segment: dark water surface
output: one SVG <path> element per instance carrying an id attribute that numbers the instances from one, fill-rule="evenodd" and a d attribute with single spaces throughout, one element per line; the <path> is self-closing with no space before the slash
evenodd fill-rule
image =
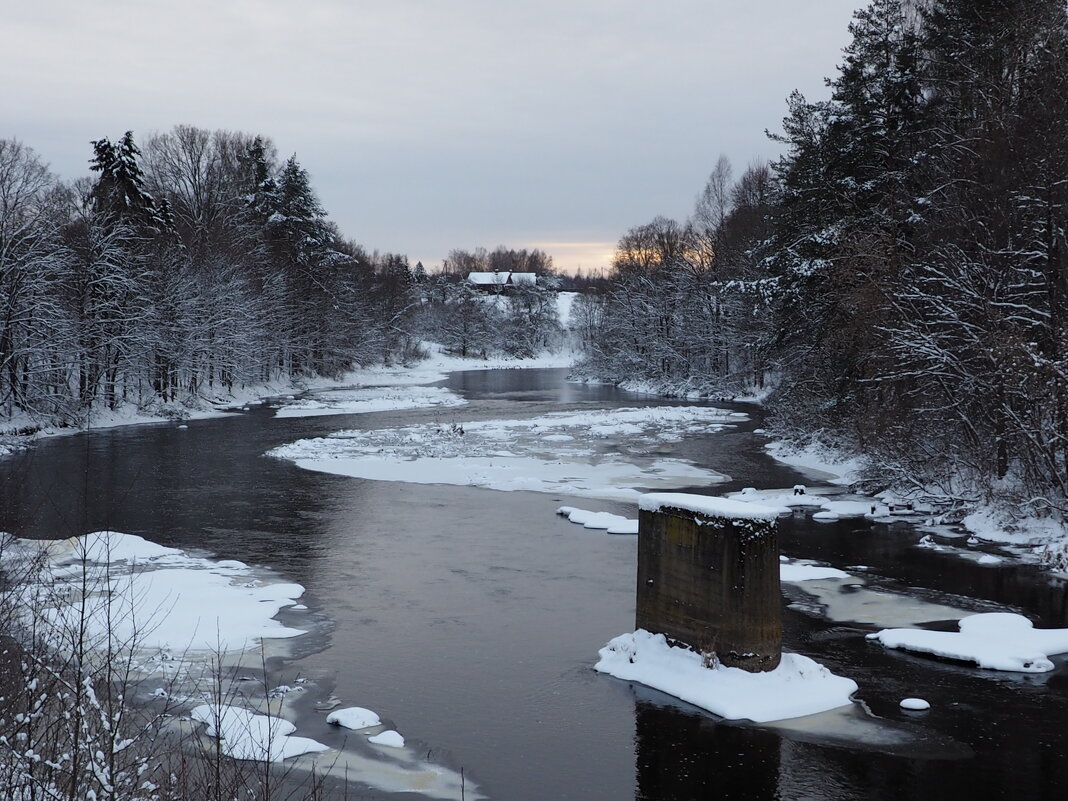
<path id="1" fill-rule="evenodd" d="M 629 504 L 538 494 L 368 481 L 308 472 L 262 454 L 277 445 L 338 430 L 537 415 L 556 410 L 658 403 L 608 387 L 566 384 L 563 370 L 460 372 L 445 382 L 472 401 L 463 408 L 363 415 L 276 419 L 268 408 L 191 424 L 130 427 L 43 441 L 28 453 L 0 460 L 0 528 L 33 538 L 68 536 L 106 527 L 269 567 L 307 587 L 308 614 L 326 622 L 320 633 L 297 640 L 297 656 L 276 666 L 279 681 L 306 675 L 319 695 L 336 694 L 345 704 L 371 707 L 404 734 L 410 746 L 464 774 L 495 799 L 848 799 L 1068 799 L 1068 670 L 1062 657 L 1055 672 L 1038 676 L 997 673 L 885 651 L 863 639 L 874 626 L 828 620 L 790 608 L 784 610 L 785 644 L 858 681 L 864 710 L 800 730 L 731 725 L 651 690 L 596 674 L 591 667 L 603 642 L 633 627 L 636 539 L 587 531 L 553 514 L 561 503 L 634 515 Z M 943 552 L 916 548 L 917 532 L 848 521 L 823 526 L 798 515 L 782 521 L 782 551 L 844 567 L 865 565 L 868 585 L 980 610 L 994 604 L 1022 611 L 1042 625 L 1068 626 L 1068 594 L 1063 583 L 1028 567 L 985 567 Z M 732 430 L 686 442 L 677 453 L 732 477 L 714 491 L 813 483 L 764 456 L 752 420 Z M 336 743 L 322 716 L 308 709 L 297 721 L 300 734 Z M 927 698 L 934 708 L 920 715 L 901 712 L 896 703 L 910 694 Z M 355 784 L 349 798 L 384 798 Z"/>

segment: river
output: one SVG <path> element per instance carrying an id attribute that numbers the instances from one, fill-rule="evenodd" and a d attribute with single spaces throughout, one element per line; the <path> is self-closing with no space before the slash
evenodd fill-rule
<path id="1" fill-rule="evenodd" d="M 658 403 L 608 387 L 568 384 L 565 370 L 454 372 L 444 384 L 468 399 L 469 405 L 446 409 L 279 419 L 268 408 L 188 424 L 127 427 L 41 441 L 32 450 L 2 460 L 0 528 L 27 537 L 52 538 L 108 528 L 263 566 L 305 586 L 308 611 L 284 613 L 286 623 L 315 622 L 290 657 L 269 665 L 278 683 L 303 677 L 314 690 L 296 707 L 298 733 L 342 746 L 312 703 L 328 695 L 376 710 L 432 762 L 459 771 L 486 796 L 507 801 L 742 798 L 751 799 L 1068 798 L 1068 669 L 1062 656 L 1052 674 L 996 673 L 884 650 L 863 638 L 878 626 L 825 616 L 809 594 L 785 584 L 784 644 L 858 681 L 863 708 L 804 727 L 758 727 L 727 723 L 656 692 L 593 672 L 599 646 L 633 627 L 636 538 L 587 531 L 553 514 L 562 503 L 635 515 L 627 503 L 578 500 L 559 495 L 360 480 L 307 471 L 262 455 L 272 447 L 345 428 L 385 428 L 420 422 L 454 422 Z M 916 548 L 916 530 L 851 521 L 821 525 L 800 514 L 780 521 L 781 548 L 789 556 L 820 559 L 864 578 L 831 586 L 848 608 L 849 597 L 873 588 L 977 611 L 999 608 L 1023 612 L 1043 626 L 1068 626 L 1066 583 L 1025 565 L 984 566 L 945 551 Z M 768 458 L 760 446 L 758 408 L 725 404 L 752 417 L 731 430 L 683 441 L 674 454 L 731 477 L 714 492 L 816 482 Z M 933 709 L 919 716 L 898 710 L 898 700 L 914 694 L 928 699 Z M 356 776 L 349 798 L 420 798 L 419 794 L 388 795 L 363 786 Z"/>

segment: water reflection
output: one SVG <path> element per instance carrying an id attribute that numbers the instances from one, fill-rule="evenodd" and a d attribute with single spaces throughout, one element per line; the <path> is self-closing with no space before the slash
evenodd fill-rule
<path id="1" fill-rule="evenodd" d="M 462 373 L 449 379 L 472 403 L 458 409 L 278 420 L 265 408 L 223 420 L 131 428 L 41 442 L 30 452 L 0 461 L 0 529 L 47 539 L 107 527 L 145 535 L 154 541 L 266 565 L 309 587 L 309 605 L 336 620 L 336 626 L 301 643 L 301 658 L 284 664 L 287 679 L 300 672 L 352 702 L 388 714 L 413 743 L 454 768 L 464 767 L 492 797 L 514 801 L 651 799 L 1068 798 L 1065 722 L 1068 718 L 1068 668 L 1027 681 L 885 650 L 864 640 L 868 626 L 785 611 L 785 643 L 861 683 L 860 697 L 876 716 L 910 732 L 906 750 L 837 722 L 841 738 L 790 731 L 732 725 L 592 672 L 598 646 L 633 626 L 634 539 L 586 531 L 554 515 L 555 507 L 574 500 L 550 495 L 354 480 L 305 471 L 262 455 L 277 445 L 350 427 L 394 427 L 420 422 L 500 418 L 560 411 L 564 403 L 589 409 L 662 402 L 609 387 L 566 384 L 557 370 Z M 862 523 L 815 524 L 797 515 L 782 522 L 781 547 L 792 556 L 825 560 L 843 569 L 862 564 L 870 588 L 920 592 L 931 601 L 956 607 L 964 596 L 1018 608 L 1045 626 L 1068 626 L 1066 584 L 1027 567 L 987 566 L 917 547 L 913 529 L 873 529 Z M 750 406 L 754 419 L 730 431 L 678 444 L 676 455 L 732 477 L 726 488 L 789 486 L 803 478 L 770 460 L 749 432 L 759 421 Z M 915 694 L 929 699 L 934 708 L 922 718 L 905 718 L 897 702 Z M 323 720 L 311 707 L 299 722 L 309 731 Z M 603 503 L 596 508 L 634 516 L 627 504 Z M 953 743 L 975 750 L 976 758 L 964 758 Z"/>
<path id="2" fill-rule="evenodd" d="M 645 801 L 690 801 L 703 798 L 743 799 L 761 801 L 775 799 L 780 769 L 780 737 L 768 730 L 720 725 L 710 717 L 687 712 L 647 700 L 639 700 L 635 707 L 636 733 L 636 798 Z"/>

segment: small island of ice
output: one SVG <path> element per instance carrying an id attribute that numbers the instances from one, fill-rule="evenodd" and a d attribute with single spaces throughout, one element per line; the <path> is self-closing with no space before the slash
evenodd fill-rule
<path id="1" fill-rule="evenodd" d="M 635 681 L 668 694 L 730 720 L 745 719 L 760 723 L 811 715 L 850 704 L 857 685 L 853 680 L 835 675 L 818 663 L 800 654 L 784 653 L 779 667 L 768 673 L 751 673 L 731 667 L 706 668 L 701 655 L 686 649 L 668 645 L 665 635 L 639 630 L 615 638 L 600 650 L 595 669 L 623 680 Z"/>
<path id="2" fill-rule="evenodd" d="M 1054 666 L 1047 656 L 1068 652 L 1068 629 L 1034 629 L 1031 621 L 1019 614 L 996 612 L 966 616 L 959 621 L 959 632 L 934 631 L 915 629 L 885 629 L 866 636 L 886 647 L 912 651 L 949 659 L 973 663 L 982 668 L 997 670 L 1038 673 L 1052 671 Z"/>
<path id="3" fill-rule="evenodd" d="M 354 730 L 358 730 L 380 725 L 381 721 L 377 713 L 362 707 L 349 707 L 334 711 L 326 719 L 327 723 Z"/>

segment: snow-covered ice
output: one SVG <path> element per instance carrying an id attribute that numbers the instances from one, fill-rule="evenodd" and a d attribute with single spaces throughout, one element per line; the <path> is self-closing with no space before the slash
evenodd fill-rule
<path id="1" fill-rule="evenodd" d="M 606 512 L 595 512 L 569 506 L 563 506 L 557 509 L 557 514 L 568 518 L 570 522 L 581 525 L 585 528 L 603 530 L 610 534 L 619 534 L 623 535 L 638 534 L 638 520 Z"/>
<path id="2" fill-rule="evenodd" d="M 359 730 L 376 726 L 382 724 L 379 716 L 371 710 L 361 707 L 347 707 L 330 713 L 326 719 L 327 723 L 354 730 Z"/>
<path id="3" fill-rule="evenodd" d="M 387 730 L 378 734 L 368 737 L 368 742 L 394 748 L 403 748 L 405 744 L 404 737 L 394 730 Z"/>
<path id="4" fill-rule="evenodd" d="M 700 707 L 726 719 L 746 719 L 762 723 L 814 714 L 849 704 L 858 686 L 853 680 L 835 675 L 821 665 L 802 655 L 784 652 L 779 668 L 765 673 L 749 673 L 738 668 L 720 666 L 713 668 L 704 667 L 701 655 L 687 649 L 669 646 L 664 635 L 639 630 L 615 638 L 600 650 L 595 669 L 620 679 L 638 682 Z"/>
<path id="5" fill-rule="evenodd" d="M 408 386 L 402 389 L 390 387 L 372 387 L 322 391 L 279 407 L 275 413 L 276 417 L 283 418 L 366 413 L 440 407 L 452 407 L 466 404 L 465 400 L 449 390 L 439 387 Z"/>
<path id="6" fill-rule="evenodd" d="M 294 724 L 278 716 L 258 714 L 248 709 L 227 705 L 202 704 L 190 711 L 190 718 L 206 725 L 206 735 L 219 739 L 222 752 L 235 759 L 279 762 L 287 758 L 329 750 L 327 746 L 309 738 L 291 736 L 296 729 Z"/>
<path id="7" fill-rule="evenodd" d="M 793 560 L 783 561 L 780 557 L 780 580 L 786 582 L 802 582 L 838 578 L 842 579 L 851 578 L 850 574 L 836 568 L 817 565 L 807 560 Z"/>
<path id="8" fill-rule="evenodd" d="M 560 412 L 524 420 L 473 421 L 447 426 L 423 424 L 391 429 L 341 431 L 327 437 L 303 440 L 274 449 L 267 455 L 291 460 L 303 468 L 367 479 L 474 486 L 506 491 L 524 490 L 618 499 L 636 499 L 642 488 L 671 488 L 726 481 L 726 477 L 682 460 L 659 457 L 664 441 L 679 440 L 690 434 L 715 432 L 730 424 L 728 412 L 706 407 L 661 406 L 598 411 Z M 609 444 L 626 438 L 625 453 L 596 453 L 598 440 Z M 545 436 L 558 437 L 546 445 Z"/>
<path id="9" fill-rule="evenodd" d="M 897 648 L 965 662 L 972 662 L 982 668 L 1006 671 L 1039 673 L 1053 670 L 1054 666 L 1047 656 L 1068 652 L 1068 629 L 1035 629 L 1029 619 L 1018 614 L 1003 612 L 993 612 L 967 616 L 959 620 L 959 632 L 934 631 L 915 629 L 885 629 L 866 636 L 890 648 Z"/>
<path id="10" fill-rule="evenodd" d="M 181 550 L 158 545 L 136 535 L 104 530 L 73 539 L 40 543 L 48 555 L 52 587 L 45 593 L 40 586 L 26 589 L 43 597 L 42 617 L 59 632 L 79 623 L 80 606 L 70 603 L 71 593 L 85 584 L 91 589 L 86 598 L 85 617 L 86 631 L 91 640 L 111 638 L 112 643 L 140 649 L 161 650 L 184 653 L 242 650 L 264 639 L 296 637 L 306 632 L 285 626 L 274 618 L 281 609 L 294 603 L 305 591 L 299 584 L 272 581 L 241 562 L 230 560 L 219 561 L 190 555 Z"/>
<path id="11" fill-rule="evenodd" d="M 924 711 L 930 709 L 930 703 L 924 699 L 909 697 L 901 700 L 899 704 L 900 708 L 911 711 Z"/>

